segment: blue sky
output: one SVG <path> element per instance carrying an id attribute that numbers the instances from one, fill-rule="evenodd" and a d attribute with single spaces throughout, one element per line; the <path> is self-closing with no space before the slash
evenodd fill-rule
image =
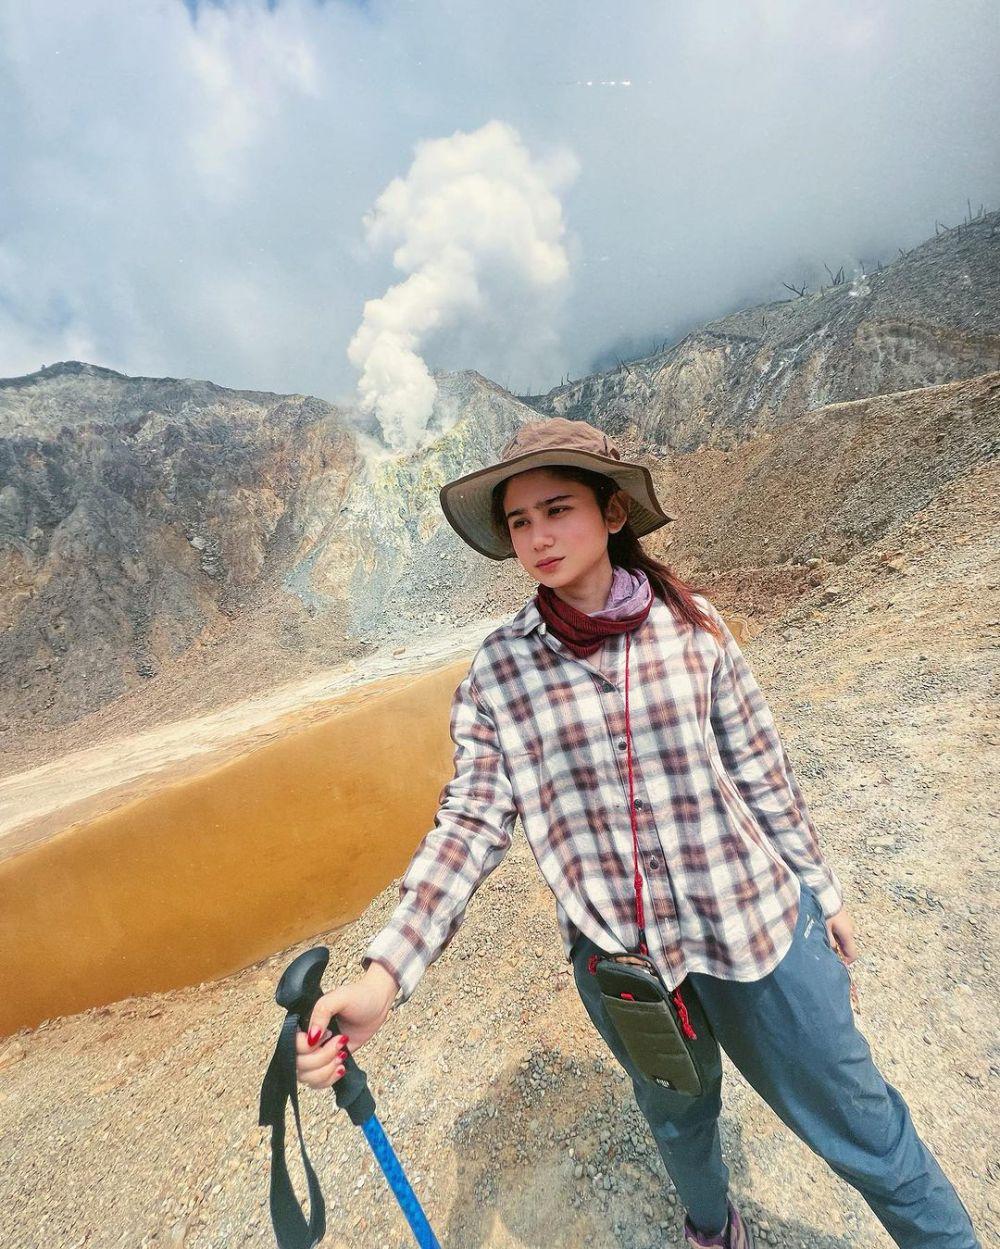
<path id="1" fill-rule="evenodd" d="M 417 356 L 430 369 L 475 368 L 518 391 L 544 389 L 743 304 L 783 296 L 784 280 L 818 281 L 823 270 L 894 255 L 975 206 L 1000 206 L 1000 7 L 993 3 L 629 2 L 345 2 L 121 0 L 0 0 L 0 376 L 24 373 L 59 359 L 81 358 L 136 374 L 204 377 L 234 387 L 311 393 L 349 401 L 365 368 L 372 386 L 409 384 L 398 360 Z"/>

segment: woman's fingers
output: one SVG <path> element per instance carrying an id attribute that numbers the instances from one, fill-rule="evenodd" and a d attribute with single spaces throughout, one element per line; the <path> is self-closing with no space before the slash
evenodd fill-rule
<path id="1" fill-rule="evenodd" d="M 343 1034 L 334 1035 L 328 1029 L 314 1046 L 309 1046 L 307 1034 L 299 1032 L 296 1038 L 296 1072 L 298 1080 L 310 1087 L 317 1088 L 328 1087 L 344 1074 L 347 1051 L 346 1038 Z"/>
<path id="2" fill-rule="evenodd" d="M 347 1039 L 344 1033 L 333 1034 L 328 1028 L 310 1044 L 308 1032 L 299 1029 L 296 1034 L 296 1055 L 309 1054 L 315 1054 L 333 1038 L 337 1044 L 338 1048 L 342 1048 Z"/>
<path id="3" fill-rule="evenodd" d="M 342 1059 L 335 1057 L 316 1070 L 302 1073 L 299 1076 L 300 1081 L 310 1087 L 317 1089 L 327 1088 L 342 1078 L 345 1073 L 345 1067 Z"/>

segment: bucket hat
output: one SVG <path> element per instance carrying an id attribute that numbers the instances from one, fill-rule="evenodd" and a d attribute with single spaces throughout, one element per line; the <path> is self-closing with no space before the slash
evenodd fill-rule
<path id="1" fill-rule="evenodd" d="M 498 561 L 516 556 L 508 533 L 496 534 L 491 521 L 491 493 L 498 483 L 518 473 L 539 467 L 571 465 L 599 472 L 611 477 L 627 496 L 628 520 L 637 537 L 648 533 L 677 518 L 663 509 L 656 497 L 650 472 L 644 466 L 622 459 L 620 450 L 604 432 L 584 421 L 555 417 L 525 423 L 502 449 L 499 462 L 457 478 L 440 488 L 440 504 L 449 523 L 466 543 L 482 554 Z"/>

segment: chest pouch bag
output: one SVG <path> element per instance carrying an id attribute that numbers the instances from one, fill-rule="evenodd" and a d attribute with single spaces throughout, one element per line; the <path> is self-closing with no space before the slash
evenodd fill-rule
<path id="1" fill-rule="evenodd" d="M 687 981 L 672 991 L 668 990 L 649 958 L 640 954 L 606 954 L 595 958 L 594 969 L 605 1010 L 635 1065 L 647 1078 L 661 1086 L 689 1096 L 701 1096 L 709 1081 L 709 1073 L 719 1063 L 718 1046 L 696 994 Z"/>

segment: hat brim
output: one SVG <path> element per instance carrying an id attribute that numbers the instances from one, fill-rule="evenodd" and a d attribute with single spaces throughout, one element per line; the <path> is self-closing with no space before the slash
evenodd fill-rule
<path id="1" fill-rule="evenodd" d="M 675 515 L 664 511 L 657 499 L 649 470 L 641 465 L 593 453 L 568 449 L 553 448 L 526 453 L 465 475 L 441 487 L 439 494 L 442 510 L 450 525 L 466 543 L 481 554 L 498 561 L 516 556 L 509 538 L 496 535 L 491 518 L 491 494 L 496 485 L 509 477 L 533 468 L 569 465 L 593 470 L 611 477 L 628 496 L 628 520 L 635 534 L 640 537 L 676 519 Z"/>

